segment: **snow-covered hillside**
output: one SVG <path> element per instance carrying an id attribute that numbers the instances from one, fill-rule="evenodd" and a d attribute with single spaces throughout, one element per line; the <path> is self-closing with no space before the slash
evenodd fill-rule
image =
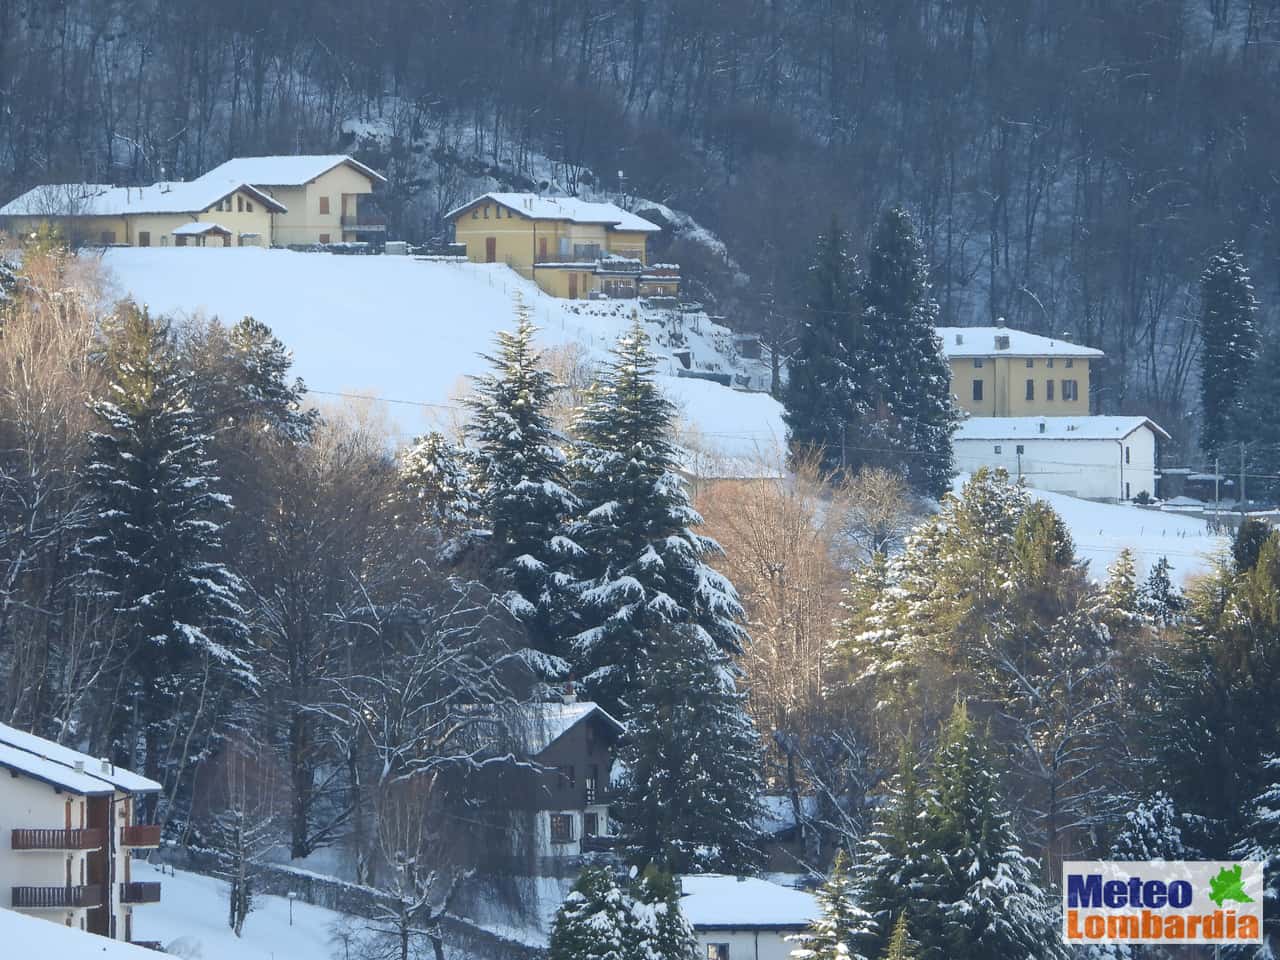
<path id="1" fill-rule="evenodd" d="M 664 360 L 662 382 L 701 444 L 733 458 L 751 458 L 759 451 L 771 456 L 785 437 L 780 405 L 768 395 L 732 389 L 711 381 L 677 377 L 676 350 L 689 350 L 695 371 L 759 377 L 759 370 L 735 357 L 729 332 L 698 313 L 645 309 L 636 301 L 568 301 L 551 298 L 503 265 L 419 261 L 408 257 L 363 257 L 257 249 L 117 248 L 104 253 L 104 262 L 119 289 L 157 312 L 176 315 L 210 314 L 231 324 L 248 314 L 269 325 L 294 351 L 296 371 L 323 401 L 336 392 L 387 398 L 387 413 L 407 438 L 454 416 L 452 405 L 469 377 L 486 369 L 478 354 L 491 350 L 495 332 L 512 326 L 517 295 L 528 305 L 545 345 L 578 344 L 586 360 L 601 359 L 639 309 Z"/>
<path id="2" fill-rule="evenodd" d="M 246 920 L 241 937 L 237 939 L 227 922 L 226 886 L 220 880 L 182 871 L 161 873 L 156 867 L 137 859 L 133 868 L 134 879 L 162 882 L 161 903 L 136 909 L 134 916 L 134 938 L 141 941 L 159 941 L 169 953 L 192 960 L 328 960 L 343 953 L 332 937 L 341 926 L 345 915 L 296 900 L 292 907 L 292 924 L 288 899 L 274 896 L 261 896 Z"/>
<path id="3" fill-rule="evenodd" d="M 144 948 L 83 932 L 46 919 L 25 915 L 0 906 L 0 942 L 7 944 L 6 952 L 9 956 L 47 960 L 155 960 L 157 954 Z"/>

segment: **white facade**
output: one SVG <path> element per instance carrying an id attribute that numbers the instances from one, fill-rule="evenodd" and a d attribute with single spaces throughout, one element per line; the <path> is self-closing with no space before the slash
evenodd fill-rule
<path id="1" fill-rule="evenodd" d="M 699 958 L 710 960 L 788 960 L 790 953 L 799 946 L 786 938 L 803 933 L 821 912 L 812 894 L 761 879 L 720 875 L 701 875 L 681 877 L 681 908 L 695 930 L 699 944 Z"/>
<path id="2" fill-rule="evenodd" d="M 1159 426 L 1144 417 L 1073 417 L 973 418 L 963 422 L 952 443 L 957 470 L 967 473 L 983 467 L 1006 469 L 1012 478 L 1021 478 L 1030 487 L 1091 500 L 1120 502 L 1134 499 L 1142 493 L 1155 495 L 1158 441 L 1169 437 Z"/>
<path id="3" fill-rule="evenodd" d="M 158 884 L 132 884 L 131 861 L 135 848 L 158 846 L 159 828 L 133 824 L 136 796 L 160 790 L 159 784 L 57 744 L 0 724 L 0 770 L 9 775 L 0 775 L 0 906 L 115 939 L 131 940 L 134 904 L 159 900 Z"/>

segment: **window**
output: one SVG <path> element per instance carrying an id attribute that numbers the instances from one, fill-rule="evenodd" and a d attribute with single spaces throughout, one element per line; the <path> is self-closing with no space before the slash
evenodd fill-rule
<path id="1" fill-rule="evenodd" d="M 1051 379 L 1046 381 L 1046 400 L 1050 401 L 1054 401 L 1055 385 L 1055 381 Z"/>
<path id="2" fill-rule="evenodd" d="M 245 200 L 245 211 L 250 213 L 254 212 L 253 204 L 251 200 Z"/>
<path id="3" fill-rule="evenodd" d="M 561 788 L 573 788 L 576 784 L 575 769 L 573 765 L 562 765 L 557 768 L 558 778 L 558 783 Z"/>
<path id="4" fill-rule="evenodd" d="M 1073 364 L 1074 362 L 1072 358 L 1066 359 L 1064 364 L 1066 368 L 1073 368 Z"/>
<path id="5" fill-rule="evenodd" d="M 983 367 L 984 363 L 984 358 L 974 358 L 973 363 L 974 368 L 978 369 Z"/>
<path id="6" fill-rule="evenodd" d="M 729 943 L 725 942 L 719 943 L 707 943 L 706 956 L 707 960 L 729 960 Z"/>
<path id="7" fill-rule="evenodd" d="M 983 399 L 983 381 L 979 379 L 975 379 L 972 383 L 972 398 L 974 402 L 981 402 Z"/>
<path id="8" fill-rule="evenodd" d="M 326 233 L 321 233 L 319 236 L 319 244 L 326 244 L 330 243 L 330 234 Z"/>
<path id="9" fill-rule="evenodd" d="M 1076 380 L 1062 380 L 1062 397 L 1063 401 L 1073 401 L 1078 400 L 1078 385 Z"/>
<path id="10" fill-rule="evenodd" d="M 1130 492 L 1130 482 L 1126 481 L 1124 486 L 1125 488 L 1125 500 L 1131 499 Z"/>
<path id="11" fill-rule="evenodd" d="M 1030 369 L 1034 368 L 1034 358 L 1028 358 L 1025 362 L 1026 368 Z"/>
<path id="12" fill-rule="evenodd" d="M 994 454 L 1002 454 L 1002 445 L 994 445 Z"/>
<path id="13" fill-rule="evenodd" d="M 244 201 L 242 196 L 237 195 L 236 199 L 237 207 L 237 212 L 244 212 Z"/>
<path id="14" fill-rule="evenodd" d="M 116 241 L 116 235 L 114 231 L 102 231 L 100 239 L 103 245 L 113 245 Z"/>
<path id="15" fill-rule="evenodd" d="M 1054 367 L 1054 358 L 1050 357 L 1046 361 L 1046 365 L 1049 369 Z"/>
<path id="16" fill-rule="evenodd" d="M 1024 445 L 1018 444 L 1016 447 L 1016 455 L 1024 455 L 1025 451 Z"/>
<path id="17" fill-rule="evenodd" d="M 1131 462 L 1131 449 L 1128 445 L 1125 448 L 1125 463 L 1128 464 Z"/>
<path id="18" fill-rule="evenodd" d="M 187 239 L 185 235 L 175 235 L 175 246 L 182 247 L 186 246 Z"/>
<path id="19" fill-rule="evenodd" d="M 572 842 L 574 838 L 573 833 L 573 818 L 571 814 L 550 814 L 550 836 L 552 842 L 563 843 Z"/>
<path id="20" fill-rule="evenodd" d="M 587 803 L 591 803 L 595 802 L 597 798 L 599 777 L 598 766 L 593 764 L 589 766 L 585 781 L 585 799 Z"/>
<path id="21" fill-rule="evenodd" d="M 485 205 L 483 208 L 483 216 L 485 219 L 489 219 L 489 206 Z"/>
<path id="22" fill-rule="evenodd" d="M 599 835 L 599 814 L 589 812 L 583 814 L 583 837 L 593 837 Z"/>
<path id="23" fill-rule="evenodd" d="M 325 196 L 321 196 L 319 199 L 319 213 L 322 215 L 328 215 L 330 212 L 330 206 L 329 197 Z"/>
<path id="24" fill-rule="evenodd" d="M 472 219 L 479 219 L 479 209 L 477 208 L 472 210 Z"/>
<path id="25" fill-rule="evenodd" d="M 140 231 L 138 235 L 138 245 L 142 247 L 149 247 L 151 244 L 151 237 L 149 231 Z"/>
<path id="26" fill-rule="evenodd" d="M 1028 378 L 1025 382 L 1025 399 L 1028 401 L 1032 401 L 1035 399 L 1034 380 Z"/>

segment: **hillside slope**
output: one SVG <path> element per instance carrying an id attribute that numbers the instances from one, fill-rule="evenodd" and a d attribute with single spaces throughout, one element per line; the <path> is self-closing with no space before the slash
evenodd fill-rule
<path id="1" fill-rule="evenodd" d="M 383 398 L 387 414 L 405 439 L 457 416 L 456 397 L 466 389 L 467 377 L 486 370 L 480 354 L 492 350 L 496 331 L 512 327 L 517 296 L 528 306 L 546 347 L 577 343 L 585 360 L 600 360 L 628 324 L 633 310 L 641 311 L 661 358 L 661 383 L 702 445 L 730 458 L 751 458 L 759 451 L 774 452 L 785 437 L 780 404 L 767 394 L 742 392 L 711 381 L 676 377 L 675 350 L 689 349 L 695 371 L 759 378 L 759 371 L 735 356 L 729 332 L 698 313 L 643 309 L 637 301 L 568 301 L 552 298 L 502 265 L 418 261 L 407 257 L 364 257 L 242 248 L 231 249 L 117 248 L 102 255 L 120 295 L 130 295 L 154 311 L 175 316 L 213 315 L 230 324 L 249 314 L 269 325 L 294 352 L 296 371 L 323 402 L 340 393 Z"/>

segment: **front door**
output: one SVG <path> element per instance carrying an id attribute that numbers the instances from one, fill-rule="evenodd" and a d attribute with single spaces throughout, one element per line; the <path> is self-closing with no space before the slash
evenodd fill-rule
<path id="1" fill-rule="evenodd" d="M 548 252 L 548 245 L 546 236 L 539 239 L 539 260 L 544 262 L 547 260 Z"/>
<path id="2" fill-rule="evenodd" d="M 568 297 L 575 300 L 578 296 L 578 276 L 575 272 L 568 275 Z"/>
<path id="3" fill-rule="evenodd" d="M 485 242 L 486 258 L 485 263 L 496 263 L 496 237 L 487 237 Z"/>

